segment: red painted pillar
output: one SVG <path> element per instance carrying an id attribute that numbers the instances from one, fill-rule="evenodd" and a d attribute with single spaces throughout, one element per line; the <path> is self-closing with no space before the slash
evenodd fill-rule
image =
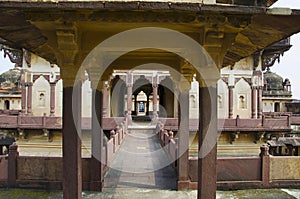
<path id="1" fill-rule="evenodd" d="M 257 88 L 253 86 L 251 91 L 252 91 L 251 97 L 252 95 L 251 104 L 252 109 L 251 113 L 251 117 L 253 118 L 256 118 L 256 111 L 257 105 L 256 107 L 257 93 Z"/>
<path id="2" fill-rule="evenodd" d="M 133 74 L 129 73 L 127 75 L 127 80 L 126 84 L 127 88 L 127 120 L 128 124 L 131 124 L 132 120 L 132 114 L 131 116 L 132 112 L 132 90 L 133 82 L 132 75 Z"/>
<path id="3" fill-rule="evenodd" d="M 16 186 L 17 170 L 17 159 L 19 155 L 18 148 L 19 147 L 15 144 L 13 144 L 9 146 L 8 163 L 8 186 L 10 187 L 14 187 Z"/>
<path id="4" fill-rule="evenodd" d="M 157 83 L 153 83 L 152 87 L 153 89 L 153 117 L 152 122 L 155 123 L 156 123 L 156 122 L 158 118 L 158 111 L 157 109 L 158 101 L 157 97 L 158 99 L 158 85 Z"/>
<path id="5" fill-rule="evenodd" d="M 218 130 L 217 109 L 217 85 L 216 81 L 212 81 L 200 82 L 199 86 L 199 122 L 198 143 L 199 147 L 198 158 L 198 199 L 216 199 L 216 182 L 217 178 L 216 174 L 217 152 L 217 134 Z"/>
<path id="6" fill-rule="evenodd" d="M 262 117 L 262 86 L 259 86 L 257 92 L 258 90 L 257 95 L 257 117 L 260 118 Z"/>
<path id="7" fill-rule="evenodd" d="M 55 114 L 55 92 L 56 84 L 55 82 L 51 82 L 50 85 L 50 116 L 54 116 Z"/>
<path id="8" fill-rule="evenodd" d="M 21 83 L 21 112 L 23 116 L 26 112 L 26 85 L 25 83 Z"/>
<path id="9" fill-rule="evenodd" d="M 103 138 L 104 132 L 103 134 L 102 124 L 103 102 L 103 92 L 101 88 L 97 89 L 97 84 L 93 82 L 92 83 L 92 147 L 91 168 L 91 179 L 90 190 L 93 191 L 102 191 L 103 185 L 103 163 L 102 158 Z"/>
<path id="10" fill-rule="evenodd" d="M 189 91 L 190 90 L 186 89 L 179 92 L 179 108 L 178 115 L 179 119 L 178 140 L 178 153 L 179 157 L 178 162 L 178 190 L 185 190 L 189 189 L 190 180 L 189 177 L 189 151 L 188 153 L 189 147 Z"/>
<path id="11" fill-rule="evenodd" d="M 228 89 L 228 106 L 229 104 L 228 109 L 228 118 L 233 118 L 233 88 L 234 88 L 233 86 L 229 86 Z"/>
<path id="12" fill-rule="evenodd" d="M 62 131 L 63 139 L 63 195 L 64 199 L 82 199 L 82 171 L 81 148 L 81 98 L 81 88 L 82 84 L 81 82 L 77 82 L 74 84 L 67 82 L 63 79 L 64 88 L 63 89 L 63 127 Z"/>
<path id="13" fill-rule="evenodd" d="M 103 90 L 103 113 L 102 111 L 103 117 L 108 117 L 108 93 L 107 88 L 108 90 L 108 86 L 109 85 L 105 84 Z"/>
<path id="14" fill-rule="evenodd" d="M 32 82 L 28 82 L 27 84 L 28 88 L 27 104 L 27 114 L 30 115 L 32 114 L 32 88 L 33 84 Z"/>

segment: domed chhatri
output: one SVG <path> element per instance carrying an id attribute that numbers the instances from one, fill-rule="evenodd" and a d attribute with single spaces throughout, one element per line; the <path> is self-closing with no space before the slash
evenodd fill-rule
<path id="1" fill-rule="evenodd" d="M 268 70 L 264 73 L 264 77 L 266 85 L 266 89 L 269 90 L 284 90 L 283 82 L 283 78 L 279 75 L 273 72 L 272 73 L 268 67 Z"/>
<path id="2" fill-rule="evenodd" d="M 273 72 L 271 72 L 269 68 L 268 68 L 266 72 L 262 75 L 264 75 L 264 85 L 263 96 L 266 97 L 281 97 L 290 98 L 292 97 L 291 86 L 289 79 L 285 79 L 285 80 L 279 75 Z"/>

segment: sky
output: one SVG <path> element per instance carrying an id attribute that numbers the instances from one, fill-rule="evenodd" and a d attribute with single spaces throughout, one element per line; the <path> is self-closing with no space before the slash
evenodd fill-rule
<path id="1" fill-rule="evenodd" d="M 276 63 L 275 65 L 271 67 L 271 71 L 276 73 L 284 78 L 289 78 L 290 81 L 292 86 L 292 90 L 293 98 L 296 99 L 300 99 L 300 33 L 296 34 L 291 37 L 291 44 L 293 45 L 290 50 L 283 54 L 285 55 L 280 58 L 280 63 Z M 296 9 L 300 9 L 300 0 L 279 0 L 271 7 L 286 7 Z M 8 57 L 4 59 L 3 52 L 4 51 L 0 51 L 0 74 L 1 74 L 9 69 L 15 67 L 13 66 L 15 65 L 10 62 Z"/>

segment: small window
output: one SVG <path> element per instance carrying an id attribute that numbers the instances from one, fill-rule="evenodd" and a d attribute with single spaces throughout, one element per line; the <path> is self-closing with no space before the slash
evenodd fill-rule
<path id="1" fill-rule="evenodd" d="M 45 93 L 43 92 L 39 92 L 38 105 L 41 107 L 45 107 L 46 103 L 45 105 Z"/>
<path id="2" fill-rule="evenodd" d="M 239 98 L 239 108 L 242 109 L 246 109 L 247 108 L 246 97 L 245 95 L 240 95 Z"/>
<path id="3" fill-rule="evenodd" d="M 4 105 L 4 110 L 10 110 L 10 101 L 9 100 L 5 100 Z"/>

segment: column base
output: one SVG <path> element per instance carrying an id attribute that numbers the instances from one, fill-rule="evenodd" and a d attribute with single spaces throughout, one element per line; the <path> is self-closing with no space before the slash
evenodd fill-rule
<path id="1" fill-rule="evenodd" d="M 185 180 L 187 181 L 178 181 L 177 183 L 177 187 L 178 191 L 187 190 L 191 189 L 190 188 L 190 185 L 191 181 L 189 180 Z"/>
<path id="2" fill-rule="evenodd" d="M 103 191 L 104 183 L 105 182 L 97 181 L 91 181 L 90 184 L 90 191 L 95 191 L 102 192 Z"/>

